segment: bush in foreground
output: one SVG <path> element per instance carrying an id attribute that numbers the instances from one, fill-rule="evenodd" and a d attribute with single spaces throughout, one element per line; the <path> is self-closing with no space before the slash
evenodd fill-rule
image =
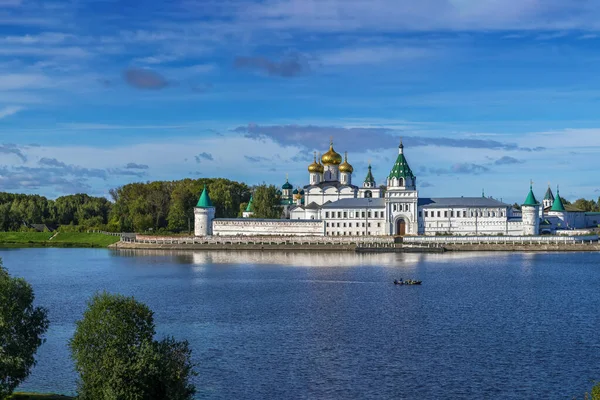
<path id="1" fill-rule="evenodd" d="M 145 305 L 129 297 L 101 293 L 94 296 L 89 303 L 82 320 L 78 321 L 75 334 L 70 343 L 71 352 L 80 378 L 78 390 L 80 399 L 87 400 L 131 399 L 158 400 L 185 400 L 194 398 L 195 388 L 188 380 L 195 374 L 191 360 L 191 353 L 187 341 L 179 342 L 171 338 L 167 338 L 160 341 L 154 341 L 155 328 L 153 320 L 153 312 Z"/>
<path id="2" fill-rule="evenodd" d="M 43 307 L 33 307 L 34 294 L 30 284 L 23 279 L 10 277 L 7 270 L 3 268 L 0 260 L 0 399 L 5 399 L 14 391 L 16 387 L 28 377 L 31 369 L 36 363 L 34 356 L 38 348 L 46 340 L 42 337 L 48 328 L 49 322 L 47 318 L 47 312 Z"/>

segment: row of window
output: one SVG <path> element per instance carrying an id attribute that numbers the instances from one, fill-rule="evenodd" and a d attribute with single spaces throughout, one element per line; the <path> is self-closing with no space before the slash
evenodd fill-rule
<path id="1" fill-rule="evenodd" d="M 368 213 L 364 211 L 360 212 L 359 211 L 355 212 L 351 211 L 352 212 L 342 211 L 344 212 L 339 211 L 335 212 L 335 211 L 330 212 L 326 210 L 325 215 L 325 219 L 332 218 L 345 218 L 343 219 L 352 218 L 367 218 L 367 214 L 369 218 L 384 218 L 384 211 L 373 211 L 375 212 L 368 211 Z"/>
<path id="2" fill-rule="evenodd" d="M 361 236 L 370 235 L 373 233 L 370 231 L 366 232 L 362 231 L 364 232 L 356 231 L 358 232 L 327 232 L 327 235 L 330 236 Z"/>
<path id="3" fill-rule="evenodd" d="M 409 203 L 404 203 L 406 204 L 393 204 L 392 206 L 392 210 L 395 211 L 400 211 L 409 212 L 411 208 Z"/>
<path id="4" fill-rule="evenodd" d="M 349 223 L 343 222 L 344 223 L 336 222 L 338 223 L 330 222 L 326 222 L 326 227 L 353 227 L 353 222 L 347 222 Z M 365 222 L 360 223 L 356 222 L 354 225 L 356 227 L 365 227 Z M 381 224 L 379 221 L 376 226 L 381 228 Z M 371 222 L 369 222 L 367 227 L 371 227 Z"/>
<path id="5" fill-rule="evenodd" d="M 505 213 L 502 211 L 498 212 L 492 211 L 470 211 L 468 214 L 467 211 L 442 211 L 424 211 L 424 217 L 442 217 L 442 213 L 444 218 L 451 217 L 460 217 L 467 218 L 467 214 L 470 217 L 504 217 Z M 423 217 L 423 211 L 419 211 L 419 217 Z"/>

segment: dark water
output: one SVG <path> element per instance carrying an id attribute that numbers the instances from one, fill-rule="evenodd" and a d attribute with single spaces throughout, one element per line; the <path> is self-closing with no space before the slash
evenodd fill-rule
<path id="1" fill-rule="evenodd" d="M 159 334 L 190 340 L 198 367 L 198 398 L 223 399 L 530 399 L 580 399 L 600 375 L 600 254 L 512 254 L 376 255 L 330 254 L 117 252 L 91 249 L 22 249 L 0 251 L 4 264 L 13 275 L 25 277 L 34 287 L 38 303 L 50 309 L 51 326 L 46 343 L 39 351 L 39 363 L 23 390 L 74 393 L 76 380 L 66 345 L 90 295 L 99 290 L 133 295 L 153 308 Z M 398 277 L 423 279 L 422 287 L 398 287 L 391 282 Z"/>

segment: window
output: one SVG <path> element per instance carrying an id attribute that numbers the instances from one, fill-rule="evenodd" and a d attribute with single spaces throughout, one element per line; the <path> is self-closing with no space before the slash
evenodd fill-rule
<path id="1" fill-rule="evenodd" d="M 467 210 L 463 211 L 463 217 L 465 217 L 466 219 L 467 215 L 467 211 L 465 211 Z"/>
<path id="2" fill-rule="evenodd" d="M 371 218 L 372 216 L 372 214 L 370 210 L 368 213 L 368 218 Z"/>
<path id="3" fill-rule="evenodd" d="M 362 218 L 365 218 L 366 214 L 364 210 L 362 213 Z"/>
<path id="4" fill-rule="evenodd" d="M 330 225 L 328 221 L 326 224 L 326 227 L 329 227 Z"/>
<path id="5" fill-rule="evenodd" d="M 437 217 L 441 217 L 441 212 L 439 211 L 437 211 Z"/>
<path id="6" fill-rule="evenodd" d="M 339 211 L 337 213 L 337 218 L 341 218 L 342 213 Z"/>
<path id="7" fill-rule="evenodd" d="M 454 211 L 451 211 L 451 217 L 454 217 Z"/>
<path id="8" fill-rule="evenodd" d="M 448 211 L 444 211 L 444 217 L 446 217 L 447 219 L 448 215 Z"/>
<path id="9" fill-rule="evenodd" d="M 347 218 L 347 212 L 343 212 L 343 217 L 346 218 Z"/>
<path id="10" fill-rule="evenodd" d="M 418 216 L 421 217 L 422 217 L 422 211 L 419 211 Z"/>
<path id="11" fill-rule="evenodd" d="M 343 226 L 344 227 L 346 227 L 346 223 L 344 221 Z"/>
<path id="12" fill-rule="evenodd" d="M 339 222 L 336 224 L 338 228 L 339 226 L 340 228 L 340 223 Z"/>
<path id="13" fill-rule="evenodd" d="M 368 225 L 369 229 L 371 226 L 371 222 L 369 222 Z"/>
<path id="14" fill-rule="evenodd" d="M 325 212 L 325 217 L 328 218 L 329 218 L 329 212 Z"/>
<path id="15" fill-rule="evenodd" d="M 363 221 L 362 226 L 363 227 L 365 227 L 365 223 Z"/>
<path id="16" fill-rule="evenodd" d="M 381 223 L 377 223 L 377 227 L 381 227 Z"/>
<path id="17" fill-rule="evenodd" d="M 424 213 L 425 217 L 428 217 L 428 211 L 425 211 Z"/>

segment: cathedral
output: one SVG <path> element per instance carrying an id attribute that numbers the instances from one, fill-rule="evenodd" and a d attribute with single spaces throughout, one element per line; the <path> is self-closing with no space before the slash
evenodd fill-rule
<path id="1" fill-rule="evenodd" d="M 542 202 L 537 202 L 532 185 L 520 210 L 491 197 L 446 197 L 434 198 L 420 197 L 417 188 L 417 180 L 409 165 L 404 152 L 404 145 L 400 142 L 396 159 L 386 179 L 386 185 L 378 186 L 369 164 L 365 179 L 358 185 L 353 184 L 354 169 L 348 161 L 347 152 L 343 157 L 334 150 L 334 145 L 332 140 L 328 151 L 318 158 L 315 152 L 313 161 L 308 167 L 308 184 L 302 188 L 294 189 L 287 179 L 280 192 L 283 218 L 278 220 L 264 220 L 252 218 L 252 198 L 244 214 L 244 218 L 230 219 L 215 219 L 212 205 L 205 188 L 195 210 L 196 236 L 217 235 L 379 236 L 430 235 L 528 235 L 553 234 L 571 230 L 597 226 L 600 221 L 600 213 L 588 213 L 564 205 L 557 190 L 556 198 L 549 187 Z"/>

